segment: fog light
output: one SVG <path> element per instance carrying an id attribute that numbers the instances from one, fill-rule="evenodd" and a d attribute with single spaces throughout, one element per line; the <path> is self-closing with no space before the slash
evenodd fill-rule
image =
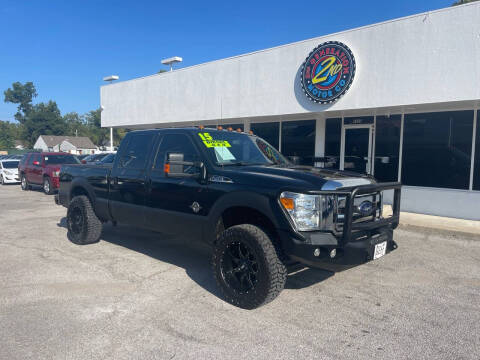
<path id="1" fill-rule="evenodd" d="M 319 256 L 321 252 L 319 248 L 317 248 L 313 251 L 315 252 L 313 253 L 315 257 L 318 257 Z"/>
<path id="2" fill-rule="evenodd" d="M 334 258 L 336 255 L 336 249 L 334 249 L 330 251 L 330 258 Z"/>

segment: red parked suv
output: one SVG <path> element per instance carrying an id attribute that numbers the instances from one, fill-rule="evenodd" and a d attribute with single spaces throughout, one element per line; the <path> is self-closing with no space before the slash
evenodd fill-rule
<path id="1" fill-rule="evenodd" d="M 59 187 L 59 178 L 60 168 L 62 164 L 80 164 L 80 161 L 73 155 L 67 153 L 49 152 L 44 152 L 40 153 L 26 153 L 20 162 L 18 167 L 22 190 L 29 190 L 32 185 L 41 185 L 45 194 L 53 194 Z"/>

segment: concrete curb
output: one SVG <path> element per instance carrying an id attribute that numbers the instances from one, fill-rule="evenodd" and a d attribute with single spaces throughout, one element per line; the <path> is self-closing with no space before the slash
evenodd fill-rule
<path id="1" fill-rule="evenodd" d="M 456 233 L 469 235 L 469 237 L 480 239 L 480 221 L 468 220 L 452 218 L 405 212 L 401 212 L 400 217 L 400 226 L 405 228 L 412 227 L 424 228 L 449 233 Z M 391 215 L 392 211 L 390 206 L 384 206 L 384 216 Z"/>

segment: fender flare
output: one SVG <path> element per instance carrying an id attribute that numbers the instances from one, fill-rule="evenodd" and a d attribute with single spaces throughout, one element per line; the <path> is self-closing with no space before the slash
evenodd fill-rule
<path id="1" fill-rule="evenodd" d="M 212 243 L 215 239 L 216 226 L 219 219 L 226 209 L 236 207 L 246 207 L 254 209 L 262 214 L 269 219 L 276 229 L 283 229 L 289 226 L 287 218 L 282 213 L 278 204 L 274 203 L 275 201 L 267 196 L 247 191 L 239 191 L 235 192 L 227 193 L 216 201 L 209 213 L 207 223 L 204 232 L 204 238 L 208 243 Z"/>
<path id="2" fill-rule="evenodd" d="M 86 178 L 80 177 L 75 177 L 72 182 L 70 188 L 68 196 L 68 201 L 69 203 L 72 199 L 72 194 L 76 188 L 81 188 L 86 191 L 93 208 L 95 208 L 95 195 L 92 187 L 89 183 Z"/>

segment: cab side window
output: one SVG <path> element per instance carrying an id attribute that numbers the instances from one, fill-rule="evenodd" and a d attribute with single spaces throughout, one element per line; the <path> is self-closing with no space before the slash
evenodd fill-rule
<path id="1" fill-rule="evenodd" d="M 36 154 L 31 154 L 28 160 L 28 165 L 33 165 L 34 160 L 35 161 L 39 161 L 39 156 Z"/>
<path id="2" fill-rule="evenodd" d="M 200 160 L 199 154 L 191 140 L 187 135 L 183 134 L 165 134 L 162 138 L 157 152 L 155 160 L 154 169 L 163 172 L 165 162 L 168 154 L 173 153 L 179 153 L 184 154 L 183 161 L 190 162 L 194 162 Z M 196 169 L 190 166 L 185 166 L 183 171 L 186 173 L 192 173 L 196 171 Z"/>
<path id="3" fill-rule="evenodd" d="M 118 166 L 122 168 L 135 169 L 145 169 L 152 142 L 154 137 L 154 133 L 141 133 L 139 134 L 134 134 L 129 137 L 126 147 L 122 153 L 120 159 Z"/>

